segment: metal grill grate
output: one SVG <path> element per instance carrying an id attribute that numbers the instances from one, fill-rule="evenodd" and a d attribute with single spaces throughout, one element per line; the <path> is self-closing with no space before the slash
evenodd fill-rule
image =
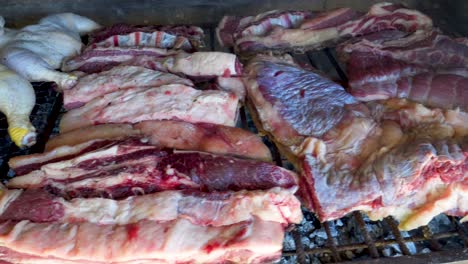
<path id="1" fill-rule="evenodd" d="M 427 226 L 408 232 L 400 232 L 397 227 L 397 222 L 391 218 L 387 218 L 382 221 L 373 222 L 359 212 L 355 212 L 341 219 L 322 223 L 310 212 L 303 210 L 305 216 L 304 221 L 286 234 L 281 263 L 321 263 L 355 261 L 387 263 L 396 261 L 396 258 L 383 258 L 389 256 L 399 256 L 398 261 L 402 263 L 426 263 L 430 260 L 434 262 L 444 262 L 457 260 L 468 259 L 468 223 L 459 223 L 459 218 L 442 215 L 438 216 Z M 36 105 L 31 116 L 31 120 L 39 133 L 38 144 L 31 148 L 22 150 L 17 148 L 10 140 L 6 130 L 7 126 L 5 117 L 0 115 L 0 176 L 4 179 L 13 174 L 9 171 L 7 162 L 10 157 L 43 151 L 46 140 L 52 135 L 58 133 L 58 121 L 63 112 L 61 96 L 54 91 L 53 87 L 50 83 L 34 84 L 36 92 Z M 308 64 L 319 70 L 334 80 L 341 83 L 347 83 L 347 78 L 343 69 L 336 60 L 334 50 L 330 49 L 315 52 L 308 52 L 304 54 L 292 54 L 299 63 Z M 205 47 L 201 50 L 212 51 L 227 51 L 219 46 L 215 40 L 214 27 L 206 27 Z M 252 131 L 257 132 L 249 115 L 242 106 L 238 126 Z M 270 146 L 276 163 L 287 168 L 293 168 L 281 155 L 268 138 L 264 138 L 265 143 Z"/>

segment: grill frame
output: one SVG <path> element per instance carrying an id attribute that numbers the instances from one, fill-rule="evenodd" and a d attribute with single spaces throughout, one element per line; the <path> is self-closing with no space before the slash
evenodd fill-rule
<path id="1" fill-rule="evenodd" d="M 346 252 L 368 252 L 351 261 L 366 263 L 388 263 L 396 261 L 403 263 L 426 263 L 430 260 L 434 262 L 448 262 L 468 259 L 468 223 L 459 223 L 459 217 L 449 217 L 452 227 L 450 231 L 434 233 L 429 226 L 420 227 L 411 235 L 407 236 L 398 230 L 396 221 L 390 217 L 376 223 L 389 229 L 392 238 L 376 238 L 371 235 L 372 225 L 360 212 L 355 212 L 341 219 L 356 223 L 363 240 L 361 242 L 341 243 L 339 237 L 346 233 L 337 228 L 336 221 L 330 221 L 319 224 L 314 230 L 323 228 L 326 235 L 326 241 L 324 245 L 318 245 L 309 249 L 301 240 L 308 238 L 311 232 L 301 232 L 301 228 L 306 222 L 301 223 L 287 233 L 294 242 L 294 249 L 290 250 L 283 249 L 282 263 L 315 263 L 318 259 L 322 262 L 347 262 Z M 6 118 L 0 113 L 0 179 L 5 181 L 15 174 L 10 170 L 6 161 L 11 157 L 22 155 L 42 152 L 48 138 L 58 133 L 58 126 L 61 115 L 65 112 L 62 101 L 62 96 L 54 90 L 54 85 L 50 83 L 33 83 L 36 93 L 36 104 L 31 115 L 31 119 L 38 132 L 38 143 L 30 149 L 18 149 L 8 138 L 6 128 Z M 339 64 L 333 49 L 326 48 L 320 51 L 291 54 L 298 62 L 308 64 L 322 72 L 334 80 L 343 83 L 347 83 L 347 78 L 343 66 Z M 211 51 L 229 51 L 219 46 L 215 38 L 215 28 L 211 25 L 201 27 L 205 30 L 205 46 L 200 50 Z M 246 108 L 241 107 L 239 121 L 237 126 L 258 133 Z M 277 148 L 267 137 L 263 137 L 265 142 L 270 148 L 276 164 L 288 168 L 292 168 L 285 158 L 281 156 Z M 430 247 L 431 253 L 414 256 L 408 246 L 409 243 L 422 243 Z M 382 249 L 388 246 L 397 247 L 403 256 L 391 258 L 383 256 Z M 440 242 L 455 238 L 461 239 L 462 247 L 458 249 L 446 249 Z M 303 210 L 308 222 L 317 225 L 318 220 L 314 215 L 306 210 Z"/>

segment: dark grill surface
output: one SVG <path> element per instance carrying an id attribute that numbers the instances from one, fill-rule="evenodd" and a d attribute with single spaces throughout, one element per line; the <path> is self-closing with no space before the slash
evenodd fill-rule
<path id="1" fill-rule="evenodd" d="M 378 222 L 371 221 L 364 215 L 358 212 L 352 213 L 342 219 L 320 223 L 313 213 L 303 210 L 305 218 L 301 224 L 296 226 L 285 235 L 282 263 L 323 263 L 351 261 L 369 263 L 393 263 L 397 261 L 401 263 L 437 263 L 468 259 L 468 223 L 459 223 L 460 218 L 440 215 L 431 221 L 429 225 L 407 232 L 400 232 L 397 228 L 398 223 L 390 217 Z M 55 92 L 51 83 L 38 83 L 34 85 L 36 92 L 36 105 L 31 116 L 31 120 L 38 132 L 38 143 L 30 149 L 20 150 L 11 142 L 7 133 L 6 118 L 0 114 L 0 177 L 5 180 L 14 174 L 9 170 L 7 162 L 10 157 L 33 153 L 42 152 L 46 141 L 50 136 L 58 133 L 58 122 L 63 111 L 61 95 Z M 332 79 L 342 84 L 348 83 L 345 72 L 336 59 L 334 50 L 330 49 L 320 51 L 297 54 L 292 54 L 299 63 L 312 65 Z M 210 50 L 229 51 L 221 48 L 215 40 L 213 27 L 205 27 L 206 37 L 204 50 Z M 268 139 L 264 137 L 265 143 L 271 148 L 276 164 L 292 169 L 291 165 L 280 155 L 276 148 Z M 242 107 L 238 126 L 257 132 L 248 113 Z"/>

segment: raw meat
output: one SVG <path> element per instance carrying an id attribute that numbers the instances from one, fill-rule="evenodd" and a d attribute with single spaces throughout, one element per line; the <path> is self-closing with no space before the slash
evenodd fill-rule
<path id="1" fill-rule="evenodd" d="M 381 31 L 397 29 L 406 32 L 413 32 L 417 30 L 429 30 L 433 27 L 431 19 L 418 11 L 408 9 L 398 4 L 386 3 L 377 3 L 371 7 L 368 13 L 363 15 L 349 8 L 341 8 L 320 13 L 312 13 L 305 11 L 272 11 L 253 17 L 238 18 L 226 15 L 221 21 L 217 29 L 218 40 L 222 45 L 235 48 L 240 53 L 251 53 L 266 50 L 277 50 L 286 51 L 293 50 L 316 49 L 332 45 L 348 38 L 370 34 Z"/>
<path id="2" fill-rule="evenodd" d="M 183 84 L 189 86 L 193 86 L 193 84 L 190 80 L 171 74 L 134 66 L 117 66 L 110 70 L 94 74 L 90 74 L 79 78 L 77 84 L 70 89 L 65 89 L 63 92 L 64 107 L 68 110 L 82 106 L 93 99 L 108 93 L 134 87 L 156 87 L 169 84 Z"/>
<path id="3" fill-rule="evenodd" d="M 203 31 L 201 28 L 195 26 L 175 25 L 153 26 L 134 26 L 123 24 L 118 24 L 100 30 L 91 34 L 88 49 L 92 49 L 98 47 L 107 47 L 118 46 L 123 47 L 140 46 L 161 48 L 170 49 L 180 49 L 188 51 L 195 51 L 202 45 Z"/>
<path id="4" fill-rule="evenodd" d="M 366 38 L 341 44 L 337 50 L 342 61 L 355 60 L 354 54 L 362 55 L 366 55 L 373 59 L 373 57 L 388 57 L 401 62 L 426 68 L 438 69 L 441 68 L 464 68 L 468 67 L 468 45 L 465 38 L 453 39 L 436 31 L 418 31 L 414 33 L 404 35 L 393 32 L 389 34 L 392 36 L 386 37 L 381 35 L 371 39 Z"/>
<path id="5" fill-rule="evenodd" d="M 74 109 L 66 113 L 62 118 L 60 125 L 60 129 L 61 133 L 87 126 L 106 123 L 135 123 L 147 120 L 160 120 L 169 119 L 180 120 L 195 123 L 203 122 L 230 126 L 234 126 L 237 118 L 239 103 L 238 98 L 233 94 L 221 91 L 201 91 L 185 85 L 177 84 L 171 84 L 158 87 L 141 87 L 131 88 L 106 94 L 91 101 L 79 108 Z"/>
<path id="6" fill-rule="evenodd" d="M 80 55 L 65 62 L 61 69 L 64 71 L 72 71 L 76 70 L 88 73 L 94 73 L 110 69 L 115 66 L 120 65 L 127 65 L 140 66 L 155 70 L 181 74 L 194 77 L 206 77 L 239 75 L 242 71 L 242 66 L 234 54 L 219 52 L 203 52 L 187 53 L 180 51 L 159 49 L 157 48 L 132 47 L 125 48 L 117 47 L 110 47 L 108 48 L 98 48 L 86 51 Z"/>
<path id="7" fill-rule="evenodd" d="M 467 128 L 465 122 L 468 118 L 463 112 L 448 110 L 444 112 L 439 109 L 431 110 L 419 104 L 409 104 L 405 100 L 397 104 L 375 102 L 371 109 L 357 102 L 338 85 L 329 81 L 317 74 L 286 63 L 284 59 L 258 56 L 246 66 L 248 97 L 248 104 L 251 109 L 257 126 L 269 133 L 279 148 L 293 163 L 301 173 L 300 192 L 305 205 L 314 210 L 321 221 L 339 218 L 352 211 L 359 210 L 365 211 L 374 220 L 391 215 L 401 221 L 400 228 L 407 230 L 426 224 L 436 215 L 443 212 L 466 216 L 466 207 L 463 203 L 468 195 L 465 187 L 468 151 L 466 142 Z"/>
<path id="8" fill-rule="evenodd" d="M 459 108 L 464 111 L 468 111 L 468 76 L 468 71 L 464 70 L 465 72 L 464 76 L 458 75 L 461 72 L 457 70 L 453 73 L 449 72 L 434 72 L 430 71 L 407 76 L 403 75 L 396 79 L 392 79 L 373 82 L 369 82 L 359 85 L 350 84 L 351 88 L 350 92 L 357 99 L 363 101 L 368 101 L 395 98 L 404 98 L 418 102 L 428 106 L 449 109 Z"/>
<path id="9" fill-rule="evenodd" d="M 121 200 L 116 200 L 101 198 L 77 198 L 67 201 L 62 198 L 56 197 L 43 190 L 3 190 L 0 202 L 0 221 L 11 220 L 15 221 L 28 220 L 34 222 L 62 222 L 69 223 L 84 222 L 100 224 L 125 224 L 136 223 L 142 220 L 158 221 L 159 222 L 176 220 L 183 217 L 195 225 L 212 226 L 224 226 L 252 220 L 254 216 L 264 221 L 272 221 L 287 225 L 291 223 L 299 223 L 302 218 L 299 202 L 290 191 L 279 188 L 274 188 L 267 191 L 212 192 L 204 193 L 197 191 L 167 191 L 139 196 L 134 196 Z"/>
<path id="10" fill-rule="evenodd" d="M 338 26 L 338 29 L 340 37 L 352 37 L 370 34 L 376 32 L 395 29 L 406 32 L 414 32 L 418 30 L 432 30 L 432 20 L 427 16 L 418 11 L 405 8 L 403 5 L 383 2 L 375 4 L 371 7 L 366 15 Z"/>
<path id="11" fill-rule="evenodd" d="M 418 32 L 399 39 L 365 39 L 344 45 L 338 49 L 339 57 L 347 63 L 350 91 L 358 100 L 367 101 L 392 98 L 406 98 L 429 106 L 450 109 L 459 107 L 466 112 L 468 108 L 468 72 L 466 68 L 468 64 L 468 46 L 459 39 L 455 40 L 434 31 L 432 32 Z"/>
<path id="12" fill-rule="evenodd" d="M 28 256 L 39 258 L 50 258 L 54 261 L 61 263 L 61 259 L 85 262 L 89 261 L 107 263 L 142 263 L 137 260 L 155 263 L 188 263 L 192 262 L 213 263 L 231 262 L 242 263 L 263 263 L 275 261 L 280 258 L 284 233 L 284 228 L 281 223 L 264 221 L 254 217 L 253 221 L 239 223 L 227 226 L 217 227 L 195 225 L 184 219 L 164 222 L 144 221 L 126 225 L 102 225 L 90 223 L 34 223 L 27 221 L 14 222 L 7 221 L 0 224 L 0 245 L 9 250 L 1 250 L 7 254 L 2 256 L 2 259 L 17 263 L 17 258 L 22 258 L 28 260 Z"/>
<path id="13" fill-rule="evenodd" d="M 104 140 L 109 140 L 122 139 L 128 137 L 142 137 L 147 138 L 150 144 L 163 148 L 173 148 L 183 150 L 190 150 L 208 152 L 218 154 L 224 154 L 245 157 L 267 161 L 271 161 L 271 155 L 270 151 L 259 136 L 248 131 L 239 128 L 205 123 L 194 124 L 181 121 L 169 120 L 163 120 L 159 121 L 144 121 L 134 125 L 112 124 L 97 125 L 71 131 L 66 133 L 60 134 L 48 141 L 46 145 L 46 151 L 54 150 L 62 146 L 73 146 L 93 140 L 99 139 Z M 32 157 L 37 154 L 17 157 L 10 159 L 10 167 L 16 170 L 18 161 L 22 160 L 31 161 L 30 157 Z M 45 152 L 42 156 L 49 156 Z"/>
<path id="14" fill-rule="evenodd" d="M 164 190 L 189 189 L 207 191 L 249 190 L 268 189 L 275 187 L 291 188 L 296 186 L 296 175 L 292 172 L 269 163 L 265 162 L 193 152 L 178 152 L 172 153 L 168 150 L 160 150 L 156 147 L 145 144 L 137 140 L 127 140 L 122 142 L 118 142 L 93 151 L 81 154 L 70 159 L 43 165 L 39 169 L 24 175 L 15 177 L 8 182 L 8 187 L 17 188 L 29 188 L 33 189 L 45 187 L 52 192 L 72 197 L 105 197 L 120 198 L 140 193 L 141 194 Z"/>

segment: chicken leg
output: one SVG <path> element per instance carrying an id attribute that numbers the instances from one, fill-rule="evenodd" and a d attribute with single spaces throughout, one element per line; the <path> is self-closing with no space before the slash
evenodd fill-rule
<path id="1" fill-rule="evenodd" d="M 36 139 L 36 134 L 35 129 L 30 122 L 29 117 L 34 106 L 35 102 L 35 94 L 32 85 L 26 80 L 4 66 L 0 64 L 0 111 L 6 115 L 8 123 L 8 132 L 13 142 L 19 147 L 35 145 Z"/>

